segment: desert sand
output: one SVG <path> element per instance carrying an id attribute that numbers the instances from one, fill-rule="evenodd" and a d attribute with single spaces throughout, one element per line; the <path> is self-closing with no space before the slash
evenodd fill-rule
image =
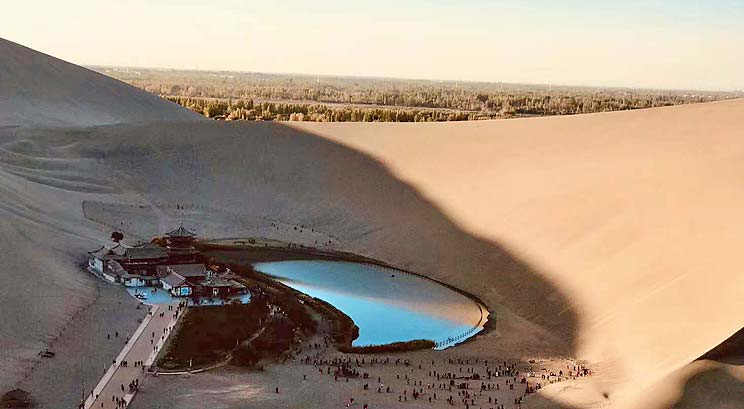
<path id="1" fill-rule="evenodd" d="M 207 238 L 260 236 L 358 253 L 440 280 L 480 297 L 494 313 L 497 328 L 446 354 L 515 359 L 564 357 L 588 360 L 597 373 L 570 386 L 555 384 L 543 390 L 534 407 L 558 406 L 657 407 L 703 401 L 738 382 L 740 369 L 734 364 L 690 363 L 744 326 L 739 312 L 744 304 L 744 282 L 738 272 L 742 264 L 744 179 L 744 100 L 646 110 L 561 117 L 458 123 L 410 124 L 234 123 L 199 121 L 185 110 L 110 79 L 7 42 L 0 42 L 0 246 L 6 254 L 0 267 L 0 363 L 0 391 L 17 386 L 36 355 L 81 307 L 96 308 L 96 281 L 80 268 L 86 251 L 96 249 L 116 227 L 132 242 L 164 232 L 180 220 Z M 313 227 L 314 233 L 297 233 L 293 225 Z M 71 389 L 80 383 L 70 374 Z"/>
<path id="2" fill-rule="evenodd" d="M 62 126 L 85 126 L 109 124 L 169 120 L 199 120 L 201 116 L 186 110 L 177 109 L 156 96 L 105 76 L 101 74 L 27 48 L 0 38 L 0 90 L 0 126 L 22 125 L 55 127 Z"/>
<path id="3" fill-rule="evenodd" d="M 520 399 L 528 385 L 534 388 L 537 384 L 548 385 L 557 381 L 561 370 L 565 372 L 577 364 L 569 360 L 540 360 L 533 363 L 490 358 L 480 354 L 476 356 L 456 356 L 451 352 L 420 351 L 410 354 L 405 353 L 369 355 L 340 354 L 332 348 L 325 348 L 322 336 L 316 336 L 304 343 L 287 359 L 278 364 L 270 365 L 261 370 L 247 371 L 243 369 L 227 367 L 196 375 L 163 376 L 148 379 L 133 402 L 131 409 L 178 407 L 188 409 L 208 407 L 242 408 L 249 404 L 264 408 L 295 408 L 299 407 L 342 408 L 353 398 L 355 403 L 351 407 L 363 408 L 366 403 L 372 408 L 408 407 L 413 408 L 441 408 L 464 407 L 465 401 L 472 407 L 493 407 L 516 408 L 515 399 Z M 351 369 L 357 371 L 360 376 L 347 378 L 342 375 L 336 375 L 334 363 L 338 359 L 349 359 Z M 461 379 L 474 374 L 481 376 L 478 380 Z M 503 370 L 508 367 L 520 371 L 520 375 Z M 468 383 L 468 389 L 458 389 L 458 384 Z M 321 331 L 329 328 L 321 322 Z M 414 390 L 421 395 L 414 398 Z M 523 378 L 529 383 L 521 384 Z"/>

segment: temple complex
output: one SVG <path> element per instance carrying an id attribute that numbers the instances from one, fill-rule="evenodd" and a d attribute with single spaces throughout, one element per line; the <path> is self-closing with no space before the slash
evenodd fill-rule
<path id="1" fill-rule="evenodd" d="M 108 281 L 130 287 L 160 287 L 177 297 L 193 297 L 222 298 L 245 293 L 246 287 L 234 279 L 234 275 L 230 271 L 219 273 L 211 270 L 198 261 L 199 253 L 195 246 L 196 234 L 180 225 L 176 230 L 166 233 L 166 248 L 153 243 L 128 248 L 119 243 L 111 248 L 104 246 L 89 253 L 88 269 L 93 273 L 101 276 Z"/>

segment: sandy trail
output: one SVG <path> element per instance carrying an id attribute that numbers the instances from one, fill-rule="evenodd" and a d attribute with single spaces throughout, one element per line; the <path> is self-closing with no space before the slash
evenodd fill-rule
<path id="1" fill-rule="evenodd" d="M 179 316 L 166 305 L 156 305 L 151 308 L 148 315 L 135 332 L 96 386 L 91 391 L 85 402 L 85 409 L 92 408 L 103 408 L 118 409 L 128 406 L 136 395 L 136 390 L 129 389 L 129 384 L 136 380 L 138 385 L 142 385 L 146 377 L 146 369 L 153 364 L 158 352 L 167 341 L 172 329 L 183 312 L 179 310 Z M 123 405 L 117 405 L 115 397 L 127 402 Z M 142 361 L 142 365 L 134 363 Z"/>

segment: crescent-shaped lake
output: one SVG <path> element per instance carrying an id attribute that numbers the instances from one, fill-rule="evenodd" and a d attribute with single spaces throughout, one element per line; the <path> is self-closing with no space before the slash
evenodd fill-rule
<path id="1" fill-rule="evenodd" d="M 401 271 L 375 265 L 346 262 L 313 260 L 309 261 L 284 261 L 255 263 L 254 268 L 305 294 L 324 300 L 349 316 L 359 328 L 359 336 L 351 345 L 356 346 L 379 345 L 411 340 L 426 339 L 437 343 L 436 349 L 443 349 L 461 342 L 482 330 L 488 315 L 486 308 L 478 302 L 462 293 L 427 278 Z"/>

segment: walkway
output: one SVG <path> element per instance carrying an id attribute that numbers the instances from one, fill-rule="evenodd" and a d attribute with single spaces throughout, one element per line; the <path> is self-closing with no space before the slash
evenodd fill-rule
<path id="1" fill-rule="evenodd" d="M 129 383 L 137 379 L 137 383 L 142 383 L 146 374 L 146 370 L 154 361 L 159 351 L 169 335 L 178 318 L 173 315 L 177 313 L 175 305 L 172 312 L 167 305 L 156 305 L 151 308 L 150 312 L 137 329 L 130 340 L 124 347 L 117 358 L 116 363 L 109 367 L 84 404 L 84 409 L 95 408 L 116 409 L 125 408 L 131 401 L 136 391 L 130 392 Z M 124 399 L 126 403 L 117 407 L 116 398 Z M 144 366 L 135 366 L 135 361 L 144 361 Z M 122 361 L 127 361 L 127 366 L 121 366 Z M 182 316 L 184 312 L 179 312 L 178 317 Z M 164 317 L 159 317 L 162 312 Z"/>

